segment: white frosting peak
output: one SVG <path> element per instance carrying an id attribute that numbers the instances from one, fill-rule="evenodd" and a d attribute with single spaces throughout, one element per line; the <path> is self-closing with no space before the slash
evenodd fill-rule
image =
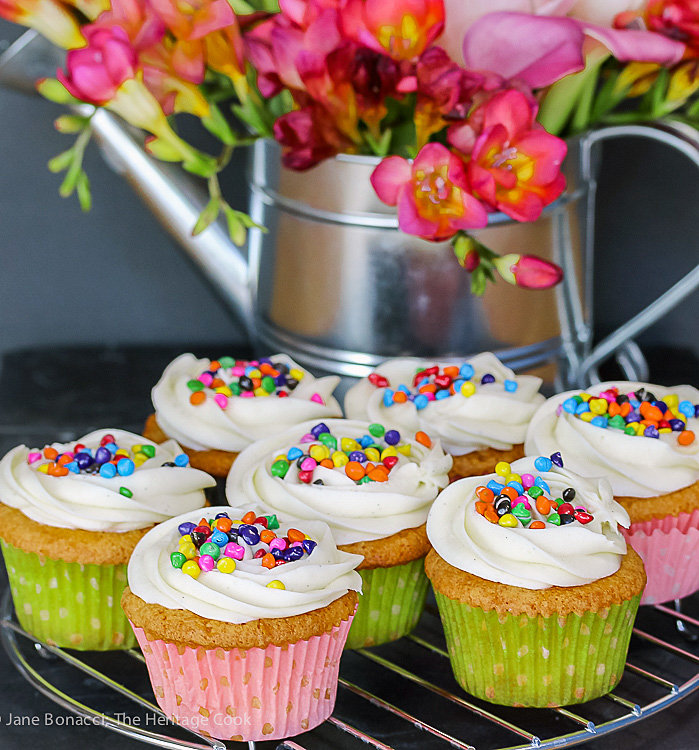
<path id="1" fill-rule="evenodd" d="M 273 355 L 270 360 L 284 364 L 290 369 L 297 369 L 304 374 L 297 387 L 285 398 L 274 396 L 247 398 L 235 395 L 228 397 L 227 405 L 223 408 L 213 399 L 213 391 L 207 391 L 208 396 L 203 403 L 195 405 L 190 402 L 192 391 L 186 383 L 197 378 L 209 368 L 211 360 L 198 359 L 191 354 L 183 354 L 168 365 L 159 381 L 152 390 L 152 399 L 158 424 L 165 433 L 187 447 L 196 450 L 215 449 L 232 452 L 239 452 L 256 440 L 275 434 L 280 430 L 310 419 L 342 416 L 341 407 L 332 394 L 341 379 L 335 376 L 316 378 L 283 354 Z M 236 378 L 227 367 L 220 376 L 227 383 Z M 322 403 L 310 399 L 316 394 L 322 399 Z"/>
<path id="2" fill-rule="evenodd" d="M 131 591 L 146 602 L 172 609 L 184 609 L 206 618 L 238 624 L 260 619 L 296 616 L 328 605 L 351 590 L 361 591 L 361 577 L 354 569 L 363 557 L 339 551 L 326 524 L 319 522 L 304 522 L 302 526 L 280 520 L 280 528 L 274 532 L 282 538 L 293 526 L 311 537 L 317 544 L 310 555 L 305 555 L 299 560 L 269 569 L 263 567 L 261 559 L 246 558 L 237 562 L 235 570 L 227 574 L 214 569 L 193 578 L 172 565 L 170 555 L 178 549 L 179 533 L 178 526 L 184 522 L 198 523 L 200 513 L 189 512 L 165 522 L 148 532 L 138 543 L 128 564 L 128 581 Z M 207 517 L 213 518 L 217 513 L 226 512 L 233 519 L 240 519 L 250 509 L 261 514 L 262 510 L 256 507 L 243 509 L 225 506 L 206 508 Z M 266 587 L 273 580 L 281 581 L 286 589 Z"/>
<path id="3" fill-rule="evenodd" d="M 500 450 L 510 450 L 514 445 L 523 443 L 529 421 L 545 398 L 538 393 L 542 380 L 536 376 L 518 375 L 502 364 L 493 353 L 483 353 L 464 361 L 472 366 L 475 371 L 471 381 L 476 387 L 476 392 L 467 398 L 460 392 L 442 400 L 430 401 L 424 409 L 418 409 L 409 401 L 385 406 L 384 401 L 385 387 L 376 387 L 365 377 L 347 392 L 345 399 L 345 414 L 350 419 L 363 419 L 397 427 L 411 433 L 421 430 L 440 440 L 443 447 L 453 455 L 462 455 L 489 447 Z M 418 369 L 437 365 L 441 370 L 454 362 L 437 362 L 412 358 L 391 359 L 377 367 L 374 372 L 388 379 L 392 391 L 403 385 L 413 390 L 413 379 Z M 496 381 L 485 385 L 479 384 L 484 374 L 492 374 Z M 507 379 L 517 384 L 516 390 L 507 392 L 504 383 Z"/>
<path id="4" fill-rule="evenodd" d="M 401 436 L 401 442 L 410 445 L 410 456 L 398 453 L 398 462 L 390 472 L 387 481 L 357 484 L 345 474 L 344 468 L 326 468 L 320 465 L 314 471 L 313 480 L 322 479 L 323 485 L 309 484 L 300 481 L 296 461 L 292 461 L 285 478 L 271 475 L 271 466 L 277 456 L 296 446 L 306 454 L 313 443 L 301 443 L 301 439 L 317 422 L 307 422 L 272 438 L 255 443 L 240 454 L 233 466 L 227 480 L 226 493 L 228 502 L 234 505 L 245 503 L 261 503 L 265 508 L 286 518 L 309 520 L 320 519 L 329 525 L 339 545 L 385 538 L 405 529 L 417 527 L 425 523 L 430 506 L 441 489 L 447 486 L 452 459 L 442 451 L 438 441 L 429 449 L 406 434 Z M 369 433 L 369 424 L 365 422 L 329 419 L 324 422 L 338 441 L 343 437 L 357 439 Z"/>
<path id="5" fill-rule="evenodd" d="M 113 429 L 92 432 L 74 443 L 50 445 L 60 454 L 71 450 L 76 443 L 81 443 L 95 453 L 103 436 L 112 434 L 118 447 L 130 450 L 137 444 L 153 447 L 155 455 L 136 468 L 131 475 L 108 478 L 95 474 L 69 472 L 64 476 L 52 476 L 37 470 L 43 459 L 27 463 L 31 451 L 22 444 L 6 454 L 0 462 L 0 501 L 20 511 L 36 522 L 56 527 L 105 532 L 122 532 L 148 527 L 188 510 L 201 509 L 205 504 L 204 488 L 215 486 L 215 480 L 206 473 L 187 466 L 161 466 L 173 460 L 183 452 L 174 440 L 158 445 L 130 432 Z M 131 492 L 132 498 L 119 492 L 122 487 Z"/>
<path id="6" fill-rule="evenodd" d="M 616 573 L 621 563 L 621 556 L 626 553 L 626 544 L 616 525 L 629 526 L 628 514 L 613 498 L 610 484 L 604 479 L 583 479 L 571 472 L 554 466 L 549 472 L 539 472 L 534 466 L 534 458 L 524 458 L 512 463 L 512 471 L 521 475 L 527 473 L 541 477 L 550 487 L 552 498 L 560 497 L 564 489 L 571 487 L 577 492 L 573 506 L 583 505 L 595 519 L 585 525 L 576 522 L 566 525 L 533 529 L 522 526 L 508 528 L 489 521 L 476 510 L 476 487 L 501 478 L 495 474 L 458 480 L 442 492 L 433 505 L 427 523 L 428 537 L 436 552 L 452 566 L 487 580 L 529 589 L 582 585 Z"/>
<path id="7" fill-rule="evenodd" d="M 549 398 L 533 417 L 526 439 L 525 448 L 527 455 L 549 454 L 554 450 L 559 450 L 567 467 L 583 476 L 604 476 L 608 478 L 616 496 L 653 497 L 676 491 L 699 481 L 699 439 L 688 446 L 677 445 L 677 432 L 661 434 L 659 438 L 628 435 L 622 430 L 595 426 L 559 408 L 568 399 L 580 391 L 571 391 Z M 660 399 L 670 394 L 676 394 L 681 402 L 685 399 L 693 404 L 699 403 L 699 390 L 687 385 L 670 387 L 638 382 L 616 381 L 598 384 L 587 389 L 594 396 L 615 386 L 623 394 L 644 388 Z M 689 418 L 687 428 L 699 435 L 699 419 Z"/>

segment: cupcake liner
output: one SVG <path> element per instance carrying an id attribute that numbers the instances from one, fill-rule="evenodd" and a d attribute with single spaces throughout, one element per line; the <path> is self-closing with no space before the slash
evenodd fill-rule
<path id="1" fill-rule="evenodd" d="M 232 650 L 195 648 L 159 640 L 148 640 L 142 628 L 133 628 L 143 652 L 157 701 L 162 710 L 177 723 L 218 739 L 244 741 L 275 740 L 287 738 L 316 727 L 331 715 L 335 702 L 341 653 L 352 621 L 352 616 L 329 632 L 283 646 Z"/>
<path id="2" fill-rule="evenodd" d="M 682 513 L 678 516 L 669 516 L 640 523 L 632 523 L 629 529 L 621 529 L 627 541 L 639 554 L 643 560 L 648 580 L 640 604 L 655 604 L 685 597 L 699 590 L 699 509 L 690 514 Z"/>
<path id="3" fill-rule="evenodd" d="M 436 591 L 436 597 L 446 637 L 451 664 L 456 680 L 466 691 L 483 700 L 503 705 L 537 707 L 568 705 L 591 700 L 612 690 L 622 677 L 634 619 L 640 600 L 640 594 L 622 603 L 599 611 L 575 615 L 530 618 L 526 615 L 501 615 L 495 610 L 488 611 L 452 600 Z"/>
<path id="4" fill-rule="evenodd" d="M 108 650 L 134 648 L 136 641 L 129 623 L 120 606 L 120 599 L 126 584 L 126 565 L 107 565 L 68 563 L 18 549 L 0 540 L 17 617 L 22 627 L 37 638 L 53 645 L 80 650 Z"/>
<path id="5" fill-rule="evenodd" d="M 385 568 L 363 569 L 358 571 L 362 578 L 362 590 L 357 611 L 348 638 L 346 648 L 353 649 L 372 646 L 395 640 L 409 633 L 416 625 L 423 610 L 429 582 L 424 571 L 424 557 L 402 565 Z"/>

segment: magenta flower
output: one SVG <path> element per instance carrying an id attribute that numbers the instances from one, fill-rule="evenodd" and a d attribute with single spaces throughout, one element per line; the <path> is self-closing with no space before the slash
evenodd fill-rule
<path id="1" fill-rule="evenodd" d="M 527 255 L 510 254 L 493 259 L 493 262 L 498 272 L 505 280 L 522 288 L 543 290 L 553 287 L 561 281 L 564 275 L 562 269 L 557 265 L 536 256 Z"/>
<path id="2" fill-rule="evenodd" d="M 60 70 L 56 73 L 58 78 L 71 95 L 85 102 L 96 105 L 103 105 L 114 98 L 120 86 L 127 80 L 134 78 L 137 68 L 137 54 L 124 30 L 117 26 L 104 27 L 94 26 L 85 26 L 82 31 L 88 43 L 86 47 L 68 51 L 66 58 L 66 73 Z"/>
<path id="3" fill-rule="evenodd" d="M 404 232 L 432 241 L 449 240 L 459 229 L 472 229 L 486 226 L 488 217 L 485 207 L 471 193 L 464 166 L 461 159 L 441 144 L 429 143 L 422 148 L 412 164 L 402 157 L 392 156 L 383 159 L 371 175 L 371 182 L 379 198 L 388 205 L 398 206 L 399 227 Z"/>

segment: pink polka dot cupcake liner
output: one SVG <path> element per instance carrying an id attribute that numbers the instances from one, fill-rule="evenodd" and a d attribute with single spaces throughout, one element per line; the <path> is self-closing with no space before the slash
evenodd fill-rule
<path id="1" fill-rule="evenodd" d="M 159 640 L 148 640 L 142 628 L 133 629 L 143 652 L 157 702 L 163 711 L 177 723 L 217 739 L 242 741 L 277 740 L 297 735 L 318 726 L 330 716 L 335 705 L 340 659 L 352 621 L 352 616 L 327 633 L 288 645 L 246 649 L 196 648 Z"/>
<path id="2" fill-rule="evenodd" d="M 18 549 L 0 540 L 17 617 L 22 627 L 37 638 L 52 645 L 79 650 L 112 650 L 136 647 L 136 640 L 129 622 L 121 609 L 120 600 L 126 585 L 126 565 L 106 565 L 69 563 Z"/>
<path id="3" fill-rule="evenodd" d="M 465 691 L 479 698 L 497 704 L 522 707 L 541 707 L 569 705 L 588 701 L 610 692 L 620 681 L 624 668 L 634 620 L 640 601 L 640 594 L 620 604 L 594 612 L 550 617 L 502 614 L 494 610 L 486 611 L 448 598 L 439 592 L 435 593 L 446 637 L 451 666 L 457 681 Z"/>
<path id="4" fill-rule="evenodd" d="M 699 591 L 699 509 L 689 514 L 685 513 L 640 523 L 632 523 L 629 529 L 621 529 L 627 541 L 641 555 L 646 571 L 648 580 L 640 604 L 656 604 L 682 598 Z"/>

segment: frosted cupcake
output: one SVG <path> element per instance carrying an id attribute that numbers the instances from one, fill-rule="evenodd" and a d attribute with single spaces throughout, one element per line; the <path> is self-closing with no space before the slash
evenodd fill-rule
<path id="1" fill-rule="evenodd" d="M 393 359 L 382 364 L 367 378 L 363 379 L 349 390 L 345 398 L 345 414 L 350 419 L 363 419 L 392 426 L 411 434 L 422 430 L 434 438 L 454 457 L 451 479 L 491 472 L 498 461 L 512 461 L 524 455 L 523 444 L 529 421 L 544 399 L 538 392 L 542 382 L 538 377 L 515 374 L 490 353 L 482 353 L 458 365 L 444 362 L 435 363 L 413 358 Z"/>
<path id="2" fill-rule="evenodd" d="M 240 454 L 227 479 L 226 493 L 230 503 L 259 502 L 268 511 L 302 523 L 316 519 L 327 522 L 341 550 L 362 555 L 364 560 L 358 569 L 363 579 L 363 592 L 347 646 L 354 648 L 374 645 L 399 638 L 412 630 L 421 614 L 428 584 L 423 572 L 423 560 L 429 548 L 425 528 L 428 511 L 439 491 L 447 485 L 451 458 L 423 432 L 408 436 L 374 423 L 340 420 L 327 420 L 321 423 L 308 422 L 274 437 L 254 444 Z"/>
<path id="3" fill-rule="evenodd" d="M 611 483 L 615 498 L 629 513 L 631 525 L 626 535 L 628 540 L 644 560 L 649 580 L 641 603 L 650 604 L 683 597 L 699 590 L 699 444 L 695 437 L 699 423 L 699 391 L 691 386 L 666 387 L 644 383 L 622 381 L 603 383 L 590 388 L 587 392 L 573 391 L 560 394 L 548 400 L 533 418 L 526 440 L 527 454 L 546 453 L 555 445 L 560 446 L 569 468 L 584 476 L 606 476 Z"/>
<path id="4" fill-rule="evenodd" d="M 55 443 L 40 450 L 18 446 L 0 460 L 0 543 L 6 564 L 17 617 L 24 629 L 50 644 L 84 650 L 104 650 L 134 647 L 135 638 L 118 604 L 126 583 L 126 565 L 133 549 L 149 528 L 187 510 L 201 509 L 205 503 L 204 489 L 215 483 L 209 475 L 189 467 L 187 457 L 173 440 L 159 446 L 122 430 L 99 430 L 69 444 Z"/>
<path id="5" fill-rule="evenodd" d="M 497 474 L 455 482 L 437 498 L 428 517 L 427 532 L 434 549 L 427 555 L 426 570 L 434 588 L 445 631 L 451 664 L 457 681 L 470 694 L 501 705 L 544 707 L 584 702 L 609 692 L 621 680 L 634 619 L 646 578 L 640 557 L 627 545 L 616 524 L 628 525 L 628 514 L 614 500 L 607 480 L 585 480 L 563 468 L 559 452 L 550 457 L 526 458 L 509 465 L 499 465 Z"/>
<path id="6" fill-rule="evenodd" d="M 238 453 L 253 442 L 271 436 L 281 430 L 308 420 L 342 416 L 341 407 L 332 394 L 341 379 L 335 376 L 316 378 L 283 354 L 249 362 L 221 356 L 218 360 L 198 359 L 191 354 L 183 354 L 168 365 L 152 392 L 152 399 L 155 411 L 147 420 L 143 435 L 156 442 L 171 438 L 176 439 L 190 457 L 193 466 L 218 477 L 225 477 Z"/>
<path id="7" fill-rule="evenodd" d="M 209 508 L 205 519 L 191 512 L 157 526 L 138 543 L 128 567 L 128 586 L 121 603 L 132 624 L 145 657 L 156 698 L 163 711 L 175 721 L 219 739 L 246 741 L 282 739 L 316 727 L 332 713 L 336 695 L 339 661 L 356 606 L 361 579 L 353 569 L 362 558 L 339 551 L 326 524 L 311 521 L 295 527 L 274 515 L 258 515 L 260 509 L 235 509 L 228 506 Z"/>

